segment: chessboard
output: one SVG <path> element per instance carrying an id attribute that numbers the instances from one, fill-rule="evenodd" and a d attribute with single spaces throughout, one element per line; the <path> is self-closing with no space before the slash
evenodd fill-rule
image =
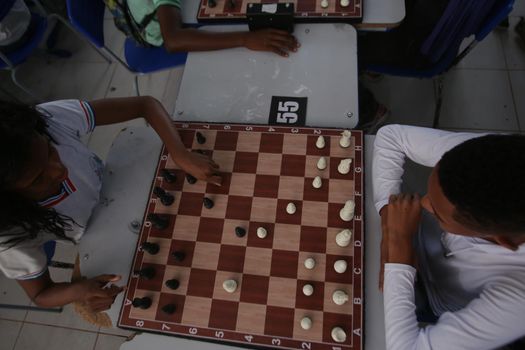
<path id="1" fill-rule="evenodd" d="M 348 6 L 341 6 L 341 0 L 327 0 L 327 6 L 323 8 L 322 4 L 323 0 L 232 0 L 217 0 L 213 1 L 207 0 L 201 0 L 197 16 L 198 22 L 218 22 L 222 21 L 231 22 L 246 21 L 247 5 L 252 4 L 294 3 L 295 9 L 295 20 L 299 22 L 353 22 L 362 20 L 363 7 L 362 0 L 350 0 Z"/>
<path id="2" fill-rule="evenodd" d="M 223 185 L 219 186 L 199 181 L 185 173 L 174 162 L 165 148 L 161 153 L 144 218 L 119 320 L 120 327 L 249 347 L 281 349 L 357 350 L 363 348 L 363 260 L 364 256 L 363 185 L 363 135 L 361 131 L 346 132 L 347 148 L 340 145 L 342 130 L 243 125 L 175 123 L 185 146 L 193 151 L 209 155 L 220 167 Z M 350 201 L 354 204 L 352 212 L 344 211 Z M 347 168 L 341 173 L 340 164 L 346 162 Z"/>

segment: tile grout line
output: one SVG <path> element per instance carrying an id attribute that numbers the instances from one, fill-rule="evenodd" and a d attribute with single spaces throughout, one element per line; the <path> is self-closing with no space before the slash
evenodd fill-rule
<path id="1" fill-rule="evenodd" d="M 97 336 L 96 336 L 94 344 L 92 349 L 94 350 L 96 349 L 99 337 L 99 333 L 97 331 Z"/>
<path id="2" fill-rule="evenodd" d="M 89 330 L 72 327 L 59 325 L 55 325 L 46 323 L 42 323 L 33 321 L 24 321 L 24 324 L 28 324 L 35 325 L 52 327 L 56 328 L 60 328 L 77 331 L 92 333 L 97 333 L 98 335 L 98 329 L 96 330 Z"/>
<path id="3" fill-rule="evenodd" d="M 21 324 L 16 337 L 15 341 L 13 345 L 12 350 L 15 350 L 16 348 L 16 346 L 20 338 L 21 333 L 24 326 L 24 322 L 21 322 L 19 321 Z"/>

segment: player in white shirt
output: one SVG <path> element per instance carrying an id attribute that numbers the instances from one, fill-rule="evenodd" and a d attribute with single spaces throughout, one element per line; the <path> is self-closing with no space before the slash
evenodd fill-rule
<path id="1" fill-rule="evenodd" d="M 122 291 L 121 287 L 101 288 L 109 282 L 117 282 L 121 277 L 109 274 L 74 283 L 54 283 L 49 276 L 43 244 L 47 241 L 54 240 L 74 243 L 79 240 L 88 226 L 88 221 L 93 209 L 98 203 L 102 180 L 103 165 L 99 158 L 82 143 L 81 136 L 91 132 L 95 126 L 121 122 L 142 117 L 154 128 L 179 166 L 199 179 L 219 184 L 221 180 L 217 174 L 218 166 L 208 157 L 187 151 L 167 113 L 158 101 L 150 97 L 134 97 L 91 101 L 68 100 L 45 103 L 34 108 L 7 102 L 0 102 L 0 213 L 0 269 L 7 277 L 16 279 L 33 301 L 39 306 L 50 307 L 62 306 L 76 301 L 85 302 L 95 311 L 105 310 L 111 305 L 116 295 Z"/>
<path id="2" fill-rule="evenodd" d="M 525 336 L 525 135 L 486 135 L 470 133 L 457 133 L 410 126 L 391 125 L 381 128 L 375 140 L 373 166 L 374 201 L 382 220 L 382 266 L 384 262 L 384 304 L 387 350 L 431 349 L 436 350 L 471 349 L 480 350 L 497 348 Z M 421 200 L 418 195 L 399 194 L 406 158 L 433 169 L 428 182 L 427 193 Z M 432 312 L 439 318 L 436 323 L 419 328 L 417 319 L 415 290 L 416 268 L 424 286 Z"/>

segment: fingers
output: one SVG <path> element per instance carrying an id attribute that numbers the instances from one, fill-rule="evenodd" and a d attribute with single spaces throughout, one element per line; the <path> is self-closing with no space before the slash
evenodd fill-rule
<path id="1" fill-rule="evenodd" d="M 120 280 L 122 276 L 110 274 L 102 274 L 104 275 L 100 275 L 93 278 L 96 281 L 103 283 L 112 282 L 116 282 Z"/>
<path id="2" fill-rule="evenodd" d="M 218 186 L 222 186 L 222 178 L 220 176 L 216 175 L 213 175 L 215 176 L 208 177 L 207 182 L 211 183 Z"/>

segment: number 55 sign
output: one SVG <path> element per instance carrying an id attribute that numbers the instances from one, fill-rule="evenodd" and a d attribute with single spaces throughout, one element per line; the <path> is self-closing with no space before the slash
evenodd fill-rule
<path id="1" fill-rule="evenodd" d="M 307 98 L 303 97 L 299 98 L 295 97 L 273 96 L 270 109 L 269 122 L 270 125 L 283 125 L 304 126 L 306 121 L 306 116 Z"/>

